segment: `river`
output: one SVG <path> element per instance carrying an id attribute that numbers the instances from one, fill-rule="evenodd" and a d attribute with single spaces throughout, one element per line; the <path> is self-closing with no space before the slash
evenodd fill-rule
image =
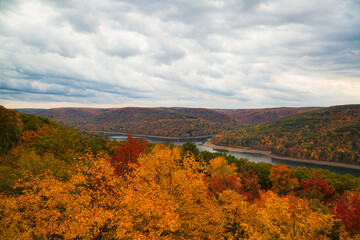
<path id="1" fill-rule="evenodd" d="M 314 168 L 320 168 L 329 170 L 336 173 L 343 174 L 349 173 L 358 177 L 360 177 L 360 169 L 356 169 L 344 167 L 333 166 L 329 166 L 321 164 L 308 163 L 293 161 L 284 160 L 270 157 L 257 153 L 245 153 L 229 151 L 215 150 L 209 147 L 203 146 L 204 143 L 209 137 L 189 138 L 184 139 L 180 138 L 170 138 L 172 139 L 166 138 L 166 139 L 158 137 L 154 137 L 146 136 L 148 137 L 141 137 L 145 139 L 150 143 L 156 144 L 159 143 L 174 144 L 180 146 L 190 140 L 194 142 L 200 151 L 219 152 L 224 152 L 232 155 L 238 158 L 246 158 L 253 162 L 264 162 L 274 164 L 278 164 L 278 163 L 286 165 L 295 168 L 299 166 L 303 166 L 309 168 L 309 169 Z M 126 141 L 128 136 L 124 135 L 111 135 L 111 138 L 118 141 Z M 132 135 L 135 137 L 136 139 L 136 135 Z"/>

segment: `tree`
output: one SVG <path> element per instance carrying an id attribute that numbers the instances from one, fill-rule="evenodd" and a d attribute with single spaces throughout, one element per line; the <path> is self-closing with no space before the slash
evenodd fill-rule
<path id="1" fill-rule="evenodd" d="M 261 192 L 258 177 L 252 170 L 246 171 L 244 170 L 239 173 L 239 177 L 241 182 L 241 188 L 243 193 L 247 198 L 249 200 L 254 200 L 254 199 L 259 197 Z"/>
<path id="2" fill-rule="evenodd" d="M 248 202 L 244 196 L 235 192 L 231 190 L 226 190 L 219 194 L 218 202 L 220 207 L 224 213 L 225 217 L 224 226 L 225 228 L 224 239 L 261 239 L 261 235 L 255 227 L 254 222 L 256 218 L 256 213 L 253 209 L 250 202 Z"/>
<path id="3" fill-rule="evenodd" d="M 270 173 L 270 169 L 274 166 L 272 164 L 263 162 L 256 163 L 252 162 L 247 162 L 245 165 L 245 169 L 250 170 L 251 170 L 257 174 L 258 176 L 259 181 L 258 181 L 261 187 L 261 189 L 267 190 L 271 189 L 272 185 L 272 183 L 269 178 Z"/>
<path id="4" fill-rule="evenodd" d="M 337 202 L 335 210 L 335 214 L 337 218 L 341 220 L 344 224 L 346 230 L 350 237 L 354 238 L 356 236 L 360 237 L 360 193 L 356 192 L 348 192 L 344 194 L 343 194 L 339 201 Z"/>
<path id="5" fill-rule="evenodd" d="M 334 223 L 332 215 L 312 211 L 310 208 L 307 200 L 301 199 L 294 196 L 288 196 L 280 197 L 272 192 L 270 191 L 261 196 L 260 201 L 256 202 L 252 207 L 254 212 L 256 210 L 256 219 L 253 220 L 255 228 L 263 236 L 259 239 L 273 239 L 279 240 L 296 239 L 300 240 L 305 239 L 329 239 L 327 236 L 330 232 Z"/>
<path id="6" fill-rule="evenodd" d="M 208 167 L 208 171 L 212 177 L 216 177 L 220 178 L 225 177 L 236 176 L 237 174 L 237 167 L 233 164 L 228 164 L 228 162 L 222 157 L 217 157 L 211 160 L 210 161 Z"/>
<path id="7" fill-rule="evenodd" d="M 8 152 L 18 140 L 20 135 L 21 129 L 23 124 L 20 119 L 19 119 L 17 114 L 16 111 L 7 109 L 2 106 L 0 106 L 0 155 L 2 155 Z"/>
<path id="8" fill-rule="evenodd" d="M 299 182 L 301 182 L 305 180 L 309 179 L 310 175 L 310 171 L 307 167 L 303 167 L 299 166 L 293 171 L 293 176 L 297 178 Z"/>
<path id="9" fill-rule="evenodd" d="M 114 167 L 116 176 L 125 176 L 130 170 L 131 165 L 136 163 L 137 160 L 140 155 L 144 153 L 147 147 L 147 141 L 143 139 L 138 138 L 134 139 L 131 134 L 128 134 L 128 142 L 123 142 L 119 147 L 115 148 L 114 152 L 111 157 L 111 163 Z"/>
<path id="10" fill-rule="evenodd" d="M 200 152 L 195 143 L 190 141 L 188 141 L 182 145 L 182 152 L 185 154 L 190 154 L 188 153 L 195 155 L 193 156 L 198 156 Z"/>
<path id="11" fill-rule="evenodd" d="M 181 153 L 179 149 L 161 145 L 156 145 L 149 154 L 143 155 L 138 159 L 139 167 L 134 170 L 132 179 L 134 194 L 142 196 L 142 200 L 133 205 L 134 201 L 129 202 L 129 207 L 135 208 L 134 212 L 141 214 L 138 217 L 140 222 L 137 226 L 138 231 L 142 238 L 146 238 L 148 232 L 156 234 L 158 240 L 161 236 L 171 239 L 181 238 L 196 239 L 210 238 L 214 239 L 218 239 L 223 230 L 223 214 L 221 210 L 208 194 L 207 190 L 207 186 L 204 180 L 204 166 L 195 160 L 194 156 L 181 157 Z M 153 211 L 163 211 L 161 218 L 152 219 Z M 146 197 L 152 193 L 157 193 L 158 197 Z M 158 222 L 161 226 L 152 225 Z M 159 221 L 163 218 L 164 222 Z"/>
<path id="12" fill-rule="evenodd" d="M 302 188 L 299 192 L 300 196 L 305 197 L 309 199 L 318 199 L 323 202 L 327 202 L 327 203 L 332 201 L 335 200 L 335 189 L 330 187 L 329 186 L 326 179 L 325 180 L 321 178 L 314 177 L 310 179 L 302 181 L 301 184 Z"/>
<path id="13" fill-rule="evenodd" d="M 298 183 L 297 179 L 292 177 L 292 173 L 293 169 L 284 165 L 280 164 L 276 164 L 270 169 L 270 173 L 269 178 L 272 183 L 272 191 L 273 191 L 281 195 L 284 195 L 295 189 L 298 185 Z"/>
<path id="14" fill-rule="evenodd" d="M 99 239 L 105 236 L 113 235 L 116 230 L 116 226 L 122 227 L 121 223 L 116 224 L 120 217 L 122 221 L 126 221 L 126 215 L 120 204 L 125 196 L 123 185 L 121 182 L 122 178 L 115 177 L 113 169 L 109 163 L 108 159 L 100 157 L 96 158 L 88 154 L 86 162 L 92 162 L 91 167 L 79 165 L 76 172 L 69 181 L 65 182 L 59 180 L 49 171 L 37 175 L 27 172 L 23 174 L 23 179 L 15 186 L 23 192 L 20 194 L 0 197 L 0 238 L 5 239 L 94 239 Z"/>

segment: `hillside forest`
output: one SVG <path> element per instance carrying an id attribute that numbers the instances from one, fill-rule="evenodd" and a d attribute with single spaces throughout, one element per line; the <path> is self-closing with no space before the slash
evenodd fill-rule
<path id="1" fill-rule="evenodd" d="M 316 109 L 317 108 L 282 108 L 270 109 L 230 110 L 195 108 L 129 108 L 108 109 L 88 108 L 59 108 L 40 110 L 42 109 L 18 109 L 18 111 L 37 115 L 55 120 L 67 125 L 88 131 L 96 131 L 117 132 L 148 135 L 170 137 L 186 137 L 207 136 L 251 125 L 272 121 L 279 118 Z"/>
<path id="2" fill-rule="evenodd" d="M 180 147 L 160 144 L 154 145 L 128 134 L 128 141 L 120 142 L 85 136 L 72 129 L 42 117 L 17 112 L 0 106 L 0 239 L 300 239 L 360 239 L 360 179 L 348 174 L 340 175 L 325 170 L 300 167 L 294 169 L 286 166 L 252 162 L 223 153 L 200 152 L 194 143 L 189 142 Z"/>
<path id="3" fill-rule="evenodd" d="M 211 141 L 215 144 L 220 145 L 242 147 L 270 151 L 275 154 L 283 156 L 309 159 L 339 162 L 356 164 L 360 163 L 360 105 L 346 105 L 344 106 L 336 106 L 299 114 L 279 119 L 271 122 L 238 129 L 232 131 L 221 133 L 213 137 Z"/>

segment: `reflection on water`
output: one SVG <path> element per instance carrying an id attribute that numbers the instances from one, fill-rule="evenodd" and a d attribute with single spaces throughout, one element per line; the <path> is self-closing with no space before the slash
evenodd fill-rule
<path id="1" fill-rule="evenodd" d="M 280 159 L 272 158 L 261 154 L 255 153 L 243 153 L 227 151 L 221 151 L 215 150 L 209 147 L 206 147 L 202 145 L 207 139 L 200 139 L 202 140 L 194 139 L 190 139 L 194 142 L 200 151 L 219 152 L 224 152 L 232 155 L 238 158 L 246 158 L 253 162 L 264 162 L 274 164 L 280 163 L 291 167 L 295 168 L 299 166 L 303 166 L 309 168 L 309 169 L 314 168 L 321 168 L 329 170 L 336 173 L 343 174 L 349 173 L 356 176 L 360 177 L 360 170 L 356 169 L 346 168 L 342 167 L 330 166 L 315 164 L 284 160 Z M 190 140 L 189 139 L 171 139 L 172 140 L 153 137 L 149 138 L 148 137 L 144 137 L 149 143 L 158 144 L 156 143 L 174 144 L 180 146 Z M 128 136 L 112 136 L 110 137 L 118 141 L 126 141 Z"/>

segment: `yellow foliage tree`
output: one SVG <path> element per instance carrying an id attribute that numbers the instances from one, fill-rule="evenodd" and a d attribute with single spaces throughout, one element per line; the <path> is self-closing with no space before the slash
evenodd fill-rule
<path id="1" fill-rule="evenodd" d="M 77 172 L 66 182 L 61 181 L 55 177 L 48 171 L 38 175 L 34 175 L 29 172 L 27 172 L 21 182 L 17 183 L 18 188 L 22 189 L 22 194 L 15 196 L 1 196 L 0 203 L 1 226 L 0 235 L 3 239 L 42 239 L 55 238 L 73 239 L 78 238 L 91 239 L 95 239 L 100 236 L 104 236 L 109 235 L 118 224 L 117 219 L 113 217 L 123 209 L 120 207 L 121 199 L 125 195 L 120 178 L 114 177 L 113 169 L 106 159 L 101 157 L 95 158 L 88 156 L 92 163 L 92 167 L 78 166 Z"/>
<path id="2" fill-rule="evenodd" d="M 86 158 L 81 160 L 84 164 L 78 166 L 76 171 L 67 182 L 61 181 L 55 177 L 49 171 L 36 175 L 30 173 L 24 174 L 23 180 L 16 185 L 22 190 L 22 194 L 13 196 L 0 196 L 0 239 L 47 239 L 52 238 L 77 239 L 164 239 L 185 238 L 198 239 L 203 238 L 222 239 L 224 215 L 216 202 L 207 194 L 207 188 L 203 174 L 199 172 L 203 167 L 191 157 L 181 158 L 179 149 L 162 146 L 156 146 L 150 153 L 139 158 L 138 163 L 126 181 L 116 176 L 108 158 L 99 156 L 95 157 L 89 154 Z"/>
<path id="3" fill-rule="evenodd" d="M 117 176 L 108 156 L 94 156 L 90 153 L 82 158 L 68 181 L 62 181 L 50 171 L 44 171 L 37 174 L 26 172 L 17 187 L 22 190 L 22 194 L 8 196 L 0 195 L 0 239 L 327 239 L 326 234 L 334 223 L 331 215 L 314 212 L 308 207 L 308 201 L 291 196 L 281 197 L 270 191 L 253 202 L 247 201 L 245 196 L 233 190 L 225 189 L 215 197 L 209 193 L 205 172 L 207 167 L 196 161 L 194 156 L 182 156 L 179 149 L 157 144 L 149 153 L 140 156 L 125 178 Z M 221 158 L 210 163 L 214 173 L 221 168 L 223 173 L 231 173 L 233 169 L 231 165 L 226 165 Z"/>
<path id="4" fill-rule="evenodd" d="M 217 177 L 219 178 L 224 177 L 224 178 L 237 175 L 237 167 L 233 164 L 228 164 L 228 162 L 222 157 L 217 157 L 209 161 L 209 163 L 208 170 L 212 177 Z"/>
<path id="5" fill-rule="evenodd" d="M 203 173 L 204 167 L 200 163 L 196 162 L 194 156 L 186 156 L 182 158 L 178 149 L 157 144 L 150 154 L 142 156 L 138 160 L 140 166 L 134 173 L 134 186 L 138 191 L 146 195 L 149 192 L 158 192 L 162 195 L 161 199 L 157 198 L 151 199 L 147 198 L 140 201 L 138 207 L 143 208 L 143 201 L 150 201 L 148 204 L 156 206 L 162 202 L 172 210 L 165 215 L 163 226 L 159 230 L 157 237 L 166 236 L 172 239 L 180 238 L 197 239 L 205 238 L 214 239 L 221 239 L 221 235 L 223 230 L 223 213 L 217 206 L 216 202 L 208 195 Z M 171 226 L 166 227 L 164 223 L 172 223 Z M 142 228 L 146 228 L 146 224 L 142 224 Z"/>
<path id="6" fill-rule="evenodd" d="M 218 199 L 219 205 L 225 215 L 224 229 L 224 233 L 223 237 L 226 239 L 261 239 L 262 235 L 254 226 L 254 219 L 256 219 L 256 212 L 252 210 L 250 202 L 246 201 L 245 197 L 231 190 L 228 190 L 221 192 Z"/>
<path id="7" fill-rule="evenodd" d="M 327 214 L 323 214 L 319 212 L 315 212 L 310 209 L 308 201 L 292 196 L 279 197 L 278 195 L 270 191 L 261 196 L 260 200 L 251 206 L 254 212 L 256 212 L 254 221 L 253 219 L 254 228 L 262 235 L 262 239 L 286 240 L 288 239 L 299 240 L 308 239 L 306 240 L 317 239 L 330 239 L 326 236 L 330 231 L 334 223 L 333 215 Z"/>

